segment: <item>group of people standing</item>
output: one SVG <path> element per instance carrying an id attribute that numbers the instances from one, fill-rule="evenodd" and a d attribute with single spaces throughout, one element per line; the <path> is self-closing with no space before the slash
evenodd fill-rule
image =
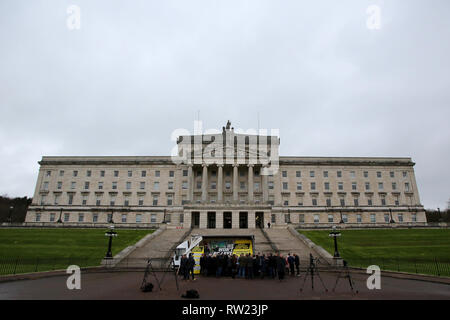
<path id="1" fill-rule="evenodd" d="M 263 279 L 265 277 L 274 278 L 278 276 L 279 280 L 282 280 L 286 274 L 293 276 L 300 274 L 300 260 L 297 254 L 289 254 L 285 257 L 279 253 L 275 255 L 271 253 L 267 254 L 261 254 L 253 255 L 249 254 L 233 255 L 219 253 L 217 254 L 203 254 L 200 260 L 200 273 L 205 276 L 212 276 L 219 277 L 226 276 L 249 279 L 259 278 Z"/>

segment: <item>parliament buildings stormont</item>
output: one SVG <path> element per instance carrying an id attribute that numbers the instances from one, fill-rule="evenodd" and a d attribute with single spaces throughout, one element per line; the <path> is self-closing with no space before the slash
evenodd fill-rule
<path id="1" fill-rule="evenodd" d="M 278 155 L 280 139 L 277 135 L 253 135 L 235 133 L 229 122 L 220 133 L 213 134 L 181 135 L 177 138 L 176 156 L 45 156 L 41 160 L 33 201 L 27 212 L 25 224 L 46 226 L 55 225 L 90 227 L 111 225 L 135 228 L 159 227 L 163 225 L 175 228 L 267 228 L 269 223 L 274 227 L 290 225 L 300 228 L 328 228 L 334 225 L 354 227 L 418 226 L 427 224 L 424 208 L 421 204 L 411 158 L 371 157 L 299 157 Z"/>

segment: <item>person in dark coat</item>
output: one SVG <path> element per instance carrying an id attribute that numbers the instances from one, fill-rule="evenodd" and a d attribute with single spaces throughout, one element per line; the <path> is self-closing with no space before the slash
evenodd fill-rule
<path id="1" fill-rule="evenodd" d="M 300 260 L 298 255 L 296 254 L 294 254 L 294 261 L 297 273 L 297 276 L 300 275 Z"/>
<path id="2" fill-rule="evenodd" d="M 289 265 L 290 272 L 290 276 L 294 276 L 295 272 L 294 264 L 295 260 L 295 259 L 289 252 L 287 260 Z"/>
<path id="3" fill-rule="evenodd" d="M 282 254 L 278 254 L 276 260 L 276 264 L 278 277 L 281 282 L 284 278 L 286 265 L 286 261 Z"/>
<path id="4" fill-rule="evenodd" d="M 260 274 L 259 274 L 261 279 L 264 279 L 264 277 L 266 273 L 266 258 L 264 254 L 260 256 L 259 257 L 258 261 L 259 269 Z"/>
<path id="5" fill-rule="evenodd" d="M 233 254 L 230 260 L 231 260 L 231 269 L 230 267 L 231 273 L 231 277 L 234 279 L 237 273 L 237 256 L 234 254 Z"/>
<path id="6" fill-rule="evenodd" d="M 271 253 L 270 253 L 268 261 L 269 267 L 270 276 L 273 278 L 271 279 L 275 278 L 276 274 L 276 257 Z"/>
<path id="7" fill-rule="evenodd" d="M 183 275 L 183 279 L 186 280 L 187 280 L 188 275 L 187 262 L 188 260 L 185 254 L 181 257 L 180 264 L 179 274 L 182 275 Z"/>
<path id="8" fill-rule="evenodd" d="M 190 253 L 186 264 L 187 266 L 188 272 L 187 276 L 188 280 L 191 274 L 192 277 L 192 280 L 195 280 L 194 275 L 195 260 L 192 253 Z"/>
<path id="9" fill-rule="evenodd" d="M 253 279 L 254 275 L 254 257 L 252 255 L 248 254 L 247 255 L 247 278 L 249 279 Z"/>
<path id="10" fill-rule="evenodd" d="M 206 275 L 206 258 L 205 254 L 202 254 L 202 255 L 200 259 L 200 272 L 202 275 Z"/>

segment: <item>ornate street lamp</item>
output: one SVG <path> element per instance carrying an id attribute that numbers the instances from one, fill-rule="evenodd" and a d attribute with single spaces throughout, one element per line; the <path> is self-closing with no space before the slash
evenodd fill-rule
<path id="1" fill-rule="evenodd" d="M 390 216 L 390 223 L 395 223 L 394 218 L 393 220 L 392 212 L 391 208 L 389 208 Z"/>
<path id="2" fill-rule="evenodd" d="M 343 224 L 345 223 L 343 219 L 342 211 L 340 211 L 340 222 L 338 223 Z"/>
<path id="3" fill-rule="evenodd" d="M 62 213 L 63 209 L 61 207 L 60 211 L 59 220 L 58 218 L 57 223 L 62 223 Z"/>
<path id="4" fill-rule="evenodd" d="M 111 259 L 113 258 L 112 253 L 112 238 L 117 236 L 117 234 L 114 230 L 114 226 L 110 226 L 109 228 L 110 230 L 105 233 L 105 236 L 109 237 L 108 250 L 106 254 L 105 259 Z"/>
<path id="5" fill-rule="evenodd" d="M 12 212 L 14 208 L 15 207 L 11 206 L 9 208 L 9 217 L 8 219 L 9 223 L 12 223 Z"/>
<path id="6" fill-rule="evenodd" d="M 335 250 L 334 254 L 334 258 L 340 258 L 340 255 L 338 249 L 337 241 L 337 237 L 340 237 L 341 235 L 341 233 L 337 231 L 336 230 L 336 226 L 334 226 L 333 225 L 332 230 L 329 234 L 329 236 L 334 238 L 334 246 Z"/>

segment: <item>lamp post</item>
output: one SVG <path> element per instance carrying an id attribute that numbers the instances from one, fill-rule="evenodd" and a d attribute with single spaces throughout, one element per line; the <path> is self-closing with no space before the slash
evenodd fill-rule
<path id="1" fill-rule="evenodd" d="M 59 220 L 58 218 L 57 223 L 62 223 L 62 213 L 63 209 L 61 207 L 60 211 Z"/>
<path id="2" fill-rule="evenodd" d="M 442 213 L 441 215 L 440 209 L 438 206 L 437 211 L 438 209 L 439 218 L 439 222 L 443 222 Z"/>
<path id="3" fill-rule="evenodd" d="M 336 226 L 334 226 L 333 225 L 332 230 L 329 234 L 329 236 L 334 238 L 334 246 L 335 250 L 334 254 L 334 258 L 340 258 L 340 255 L 338 249 L 337 241 L 337 237 L 340 237 L 341 235 L 341 233 L 337 231 L 336 230 Z"/>
<path id="4" fill-rule="evenodd" d="M 9 217 L 8 219 L 9 223 L 12 223 L 12 212 L 14 208 L 15 207 L 11 206 L 9 208 Z"/>
<path id="5" fill-rule="evenodd" d="M 390 216 L 390 223 L 395 223 L 394 218 L 393 220 L 392 212 L 391 208 L 389 208 Z"/>
<path id="6" fill-rule="evenodd" d="M 109 237 L 108 250 L 106 254 L 105 259 L 112 259 L 113 255 L 112 257 L 112 238 L 117 236 L 117 234 L 114 230 L 114 226 L 110 226 L 109 228 L 110 230 L 105 233 L 105 236 Z"/>

